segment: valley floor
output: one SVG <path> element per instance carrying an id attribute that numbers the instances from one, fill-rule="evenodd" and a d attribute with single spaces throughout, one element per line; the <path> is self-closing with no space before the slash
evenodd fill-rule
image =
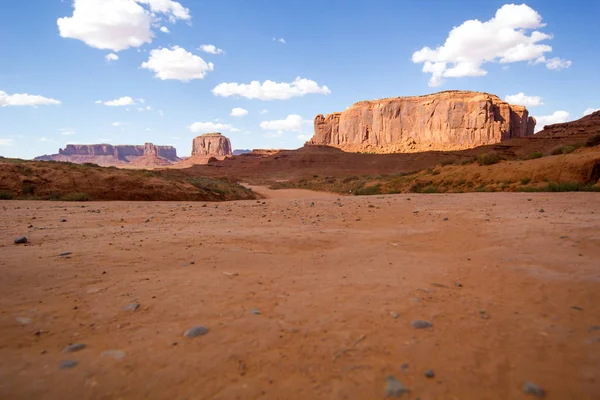
<path id="1" fill-rule="evenodd" d="M 514 193 L 420 194 L 344 197 L 323 193 L 258 190 L 267 199 L 220 203 L 182 202 L 98 202 L 76 203 L 8 201 L 0 202 L 0 399 L 378 399 L 386 396 L 386 378 L 391 375 L 411 391 L 404 399 L 527 399 L 522 387 L 527 380 L 545 389 L 547 399 L 599 399 L 600 391 L 600 203 L 595 193 Z M 188 328 L 201 325 L 209 329 L 207 334 L 192 339 L 182 335 Z M 411 321 L 430 320 L 432 327 L 415 330 Z M 66 353 L 62 349 L 77 342 L 87 346 L 79 351 Z M 13 245 L 14 237 L 27 235 L 29 244 Z M 59 368 L 66 360 L 78 362 L 73 368 Z M 429 368 L 436 374 L 432 379 L 424 375 Z"/>

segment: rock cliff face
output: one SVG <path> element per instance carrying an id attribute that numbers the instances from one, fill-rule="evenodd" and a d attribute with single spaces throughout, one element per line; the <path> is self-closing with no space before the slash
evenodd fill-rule
<path id="1" fill-rule="evenodd" d="M 220 133 L 209 133 L 197 137 L 193 139 L 192 156 L 213 157 L 217 157 L 215 158 L 230 156 L 232 155 L 232 147 L 229 139 Z"/>
<path id="2" fill-rule="evenodd" d="M 79 145 L 69 144 L 63 149 L 59 149 L 59 154 L 47 155 L 35 158 L 35 160 L 48 161 L 52 160 L 57 161 L 65 161 L 82 164 L 83 163 L 94 163 L 103 166 L 126 166 L 142 156 L 149 155 L 161 158 L 160 165 L 168 164 L 179 161 L 175 147 L 169 146 L 156 146 L 150 142 L 144 145 L 115 145 L 105 144 Z"/>
<path id="3" fill-rule="evenodd" d="M 530 117 L 526 108 L 522 106 L 511 105 L 492 94 L 464 91 L 447 91 L 429 95 L 412 97 L 404 97 L 358 102 L 342 112 L 333 113 L 326 116 L 318 115 L 314 121 L 314 135 L 307 144 L 326 145 L 337 147 L 347 151 L 367 151 L 379 153 L 412 152 L 431 150 L 457 150 L 495 143 L 512 138 L 533 135 L 536 120 Z"/>

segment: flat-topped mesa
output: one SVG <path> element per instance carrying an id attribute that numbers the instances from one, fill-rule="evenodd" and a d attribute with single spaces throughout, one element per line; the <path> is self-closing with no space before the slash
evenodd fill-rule
<path id="1" fill-rule="evenodd" d="M 356 103 L 344 111 L 326 115 L 317 115 L 314 121 L 314 135 L 307 144 L 334 146 L 346 151 L 368 151 L 380 153 L 405 152 L 413 152 L 431 150 L 457 150 L 471 148 L 482 145 L 497 143 L 507 139 L 532 135 L 535 127 L 535 119 L 531 117 L 524 106 L 512 105 L 502 100 L 498 96 L 486 93 L 466 91 L 447 91 L 423 96 L 390 98 Z"/>
<path id="2" fill-rule="evenodd" d="M 81 145 L 67 144 L 64 149 L 59 149 L 59 155 L 66 156 L 114 156 L 117 160 L 130 161 L 134 157 L 139 157 L 144 155 L 147 151 L 154 152 L 149 154 L 155 154 L 168 160 L 173 161 L 178 161 L 176 149 L 172 146 L 156 146 L 151 143 L 147 143 L 144 145 L 117 145 L 103 144 Z M 153 146 L 153 150 L 148 146 Z"/>
<path id="3" fill-rule="evenodd" d="M 229 139 L 220 133 L 208 133 L 199 136 L 193 139 L 192 156 L 213 157 L 220 159 L 232 155 L 232 147 Z"/>

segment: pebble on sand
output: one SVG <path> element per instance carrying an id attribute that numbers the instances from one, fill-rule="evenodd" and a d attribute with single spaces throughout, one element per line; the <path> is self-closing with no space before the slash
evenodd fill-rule
<path id="1" fill-rule="evenodd" d="M 134 312 L 135 311 L 140 307 L 140 304 L 138 303 L 131 303 L 122 307 L 123 310 L 130 311 Z"/>
<path id="2" fill-rule="evenodd" d="M 209 329 L 203 326 L 197 326 L 189 329 L 184 333 L 184 336 L 187 337 L 193 338 L 204 335 L 208 333 Z"/>
<path id="3" fill-rule="evenodd" d="M 425 371 L 425 376 L 428 378 L 434 378 L 435 376 L 435 374 L 433 370 L 429 369 Z"/>
<path id="4" fill-rule="evenodd" d="M 62 369 L 69 369 L 74 368 L 77 364 L 78 366 L 78 362 L 73 360 L 64 360 L 66 361 L 62 361 L 59 368 Z"/>
<path id="5" fill-rule="evenodd" d="M 253 308 L 251 312 L 256 315 L 260 315 L 261 314 L 259 309 L 257 308 Z"/>
<path id="6" fill-rule="evenodd" d="M 523 386 L 523 389 L 524 393 L 535 396 L 536 397 L 545 397 L 546 393 L 544 389 L 536 384 L 532 382 L 528 381 L 526 381 Z"/>
<path id="7" fill-rule="evenodd" d="M 400 398 L 404 393 L 408 393 L 411 391 L 394 377 L 390 375 L 386 380 L 386 385 L 385 392 L 386 396 Z"/>
<path id="8" fill-rule="evenodd" d="M 101 356 L 106 357 L 110 357 L 114 358 L 118 360 L 122 360 L 125 358 L 126 354 L 124 351 L 120 350 L 106 350 L 101 353 Z"/>
<path id="9" fill-rule="evenodd" d="M 422 329 L 429 328 L 433 326 L 432 322 L 424 320 L 414 320 L 411 322 L 411 326 L 416 329 Z"/>
<path id="10" fill-rule="evenodd" d="M 63 351 L 65 353 L 71 352 L 75 352 L 83 349 L 87 347 L 87 345 L 82 343 L 74 343 L 76 344 L 72 344 L 64 348 Z"/>
<path id="11" fill-rule="evenodd" d="M 24 236 L 22 236 L 15 239 L 14 238 L 14 243 L 17 244 L 23 244 L 28 242 L 28 239 Z"/>

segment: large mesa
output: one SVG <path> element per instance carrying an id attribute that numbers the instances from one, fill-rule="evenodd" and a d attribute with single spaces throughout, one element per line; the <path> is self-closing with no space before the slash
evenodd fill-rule
<path id="1" fill-rule="evenodd" d="M 366 151 L 378 153 L 413 152 L 432 150 L 458 150 L 471 148 L 482 145 L 493 144 L 512 138 L 533 135 L 536 120 L 529 116 L 528 110 L 523 106 L 509 104 L 493 94 L 468 91 L 445 91 L 438 93 L 422 96 L 390 98 L 356 103 L 344 111 L 325 115 L 318 114 L 314 121 L 314 135 L 307 144 L 334 146 L 346 151 Z"/>

